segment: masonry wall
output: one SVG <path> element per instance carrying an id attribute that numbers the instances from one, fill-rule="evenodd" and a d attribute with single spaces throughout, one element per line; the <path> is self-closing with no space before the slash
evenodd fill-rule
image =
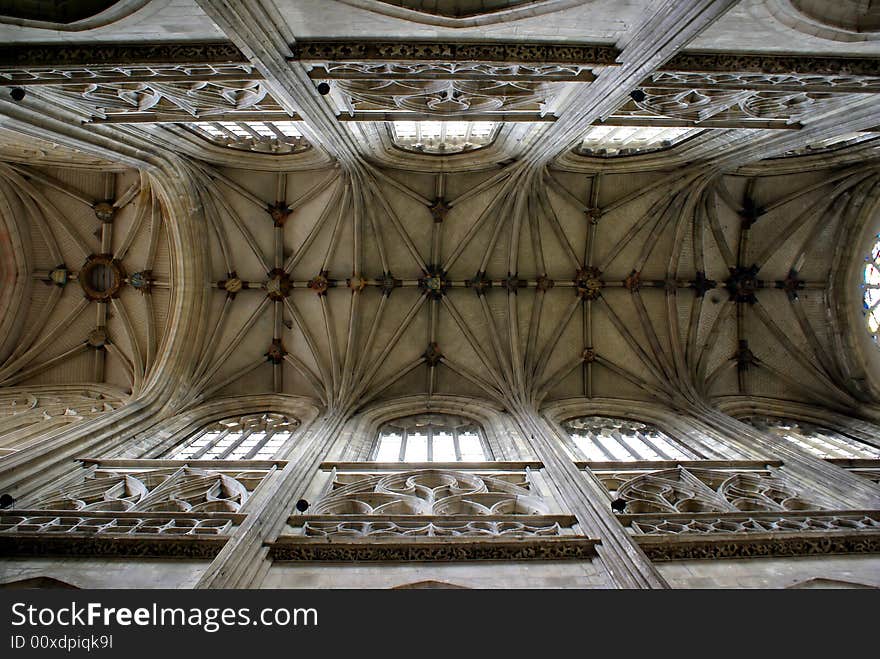
<path id="1" fill-rule="evenodd" d="M 862 587 L 880 588 L 880 556 L 848 556 L 769 558 L 657 562 L 658 569 L 673 588 L 798 588 L 821 587 L 843 588 Z"/>
<path id="2" fill-rule="evenodd" d="M 352 564 L 310 563 L 306 565 L 275 563 L 269 570 L 260 586 L 261 588 L 392 588 L 427 582 L 439 582 L 449 587 L 547 589 L 574 588 L 610 588 L 606 578 L 591 561 L 564 561 L 429 563 L 400 563 Z"/>
<path id="3" fill-rule="evenodd" d="M 103 588 L 147 588 L 188 589 L 194 586 L 210 562 L 168 559 L 70 558 L 56 557 L 32 558 L 14 558 L 4 557 L 0 563 L 0 584 L 10 584 L 24 580 L 47 577 L 84 589 Z"/>

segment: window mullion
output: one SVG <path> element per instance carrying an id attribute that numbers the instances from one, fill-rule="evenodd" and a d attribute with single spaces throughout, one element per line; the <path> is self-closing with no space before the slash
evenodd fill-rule
<path id="1" fill-rule="evenodd" d="M 612 436 L 622 448 L 630 454 L 630 456 L 639 461 L 646 460 L 646 458 L 639 453 L 634 447 L 630 446 L 620 431 L 616 429 L 611 432 Z"/>
<path id="2" fill-rule="evenodd" d="M 186 450 L 202 437 L 210 431 L 205 427 L 183 443 L 183 445 L 176 449 L 172 448 L 167 453 L 171 456 L 176 455 Z"/>
<path id="3" fill-rule="evenodd" d="M 207 444 L 198 451 L 189 459 L 193 460 L 197 460 L 202 458 L 209 450 L 215 446 L 227 436 L 231 431 L 228 427 L 226 430 L 222 431 L 218 437 L 214 441 Z"/>
<path id="4" fill-rule="evenodd" d="M 219 460 L 225 459 L 255 431 L 251 428 L 244 431 L 241 435 L 237 440 L 233 441 L 231 445 L 219 455 L 215 458 Z"/>
<path id="5" fill-rule="evenodd" d="M 253 458 L 267 443 L 277 432 L 274 430 L 266 430 L 264 438 L 253 447 L 242 459 L 248 460 Z"/>
<path id="6" fill-rule="evenodd" d="M 600 441 L 600 434 L 593 431 L 590 431 L 591 440 L 610 461 L 618 461 L 618 458 L 605 446 L 604 442 Z"/>

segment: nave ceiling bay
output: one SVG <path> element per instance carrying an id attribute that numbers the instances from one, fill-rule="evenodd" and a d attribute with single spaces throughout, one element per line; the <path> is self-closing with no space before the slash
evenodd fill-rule
<path id="1" fill-rule="evenodd" d="M 258 173 L 202 168 L 202 202 L 216 204 L 211 235 L 212 305 L 208 343 L 199 375 L 199 395 L 266 390 L 316 396 L 326 405 L 347 407 L 405 394 L 473 393 L 506 405 L 518 401 L 535 405 L 569 396 L 646 399 L 675 404 L 683 399 L 747 395 L 815 402 L 850 410 L 871 396 L 836 349 L 842 321 L 828 321 L 829 278 L 845 261 L 834 242 L 853 225 L 864 201 L 877 192 L 877 169 L 862 167 L 781 177 L 703 176 L 666 172 L 593 176 L 549 170 L 537 175 L 513 164 L 499 171 L 456 175 L 423 175 L 377 168 L 365 182 L 338 172 Z"/>
<path id="2" fill-rule="evenodd" d="M 792 400 L 850 412 L 877 398 L 860 361 L 846 358 L 840 343 L 862 326 L 848 327 L 849 316 L 829 314 L 841 294 L 828 283 L 843 276 L 853 256 L 839 242 L 858 231 L 861 213 L 876 200 L 880 170 L 868 164 L 781 175 L 708 174 L 693 170 L 592 174 L 512 165 L 478 172 L 439 175 L 375 167 L 357 178 L 336 167 L 287 172 L 263 172 L 190 162 L 188 187 L 204 212 L 199 254 L 170 255 L 161 203 L 153 202 L 149 178 L 129 170 L 112 173 L 13 163 L 3 167 L 4 214 L 28 220 L 11 225 L 23 237 L 31 292 L 14 332 L 28 340 L 4 346 L 3 384 L 19 386 L 80 382 L 112 383 L 124 394 L 139 393 L 149 378 L 158 382 L 168 301 L 174 287 L 201 286 L 207 298 L 199 335 L 187 341 L 197 352 L 189 372 L 166 383 L 185 382 L 184 405 L 230 395 L 276 392 L 309 397 L 325 408 L 346 409 L 401 395 L 471 395 L 503 405 L 539 405 L 574 397 L 633 399 L 668 404 L 742 396 Z M 174 260 L 182 257 L 204 259 L 206 278 L 200 282 L 175 280 Z M 114 208 L 110 223 L 98 219 L 101 201 Z M 99 266 L 88 266 L 88 258 L 108 254 Z"/>

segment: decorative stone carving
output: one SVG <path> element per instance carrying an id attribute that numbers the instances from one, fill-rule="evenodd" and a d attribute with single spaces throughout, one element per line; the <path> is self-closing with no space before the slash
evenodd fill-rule
<path id="1" fill-rule="evenodd" d="M 437 300 L 441 299 L 446 293 L 449 287 L 449 282 L 446 275 L 441 266 L 429 265 L 428 269 L 418 281 L 419 288 L 425 292 L 431 298 Z"/>
<path id="2" fill-rule="evenodd" d="M 305 524 L 305 533 L 310 536 L 331 537 L 393 537 L 397 536 L 418 537 L 488 537 L 511 536 L 525 537 L 538 536 L 554 536 L 560 534 L 560 525 L 555 522 L 544 525 L 510 521 L 436 522 L 418 522 L 384 521 L 380 522 L 358 521 L 326 522 L 312 521 Z"/>
<path id="3" fill-rule="evenodd" d="M 711 118 L 742 122 L 746 128 L 750 119 L 792 119 L 814 109 L 817 104 L 832 97 L 830 93 L 798 91 L 758 91 L 745 89 L 707 88 L 677 89 L 644 87 L 640 90 L 645 97 L 641 100 L 632 100 L 616 111 L 615 117 L 666 117 L 694 122 L 701 122 Z"/>
<path id="4" fill-rule="evenodd" d="M 103 471 L 79 484 L 64 488 L 29 505 L 31 510 L 103 512 L 186 512 L 190 513 L 237 512 L 248 499 L 250 490 L 258 485 L 265 473 L 261 472 L 252 473 L 242 472 L 245 482 L 222 472 L 182 467 L 118 474 Z"/>
<path id="5" fill-rule="evenodd" d="M 141 517 L 88 517 L 69 515 L 60 516 L 46 515 L 25 515 L 10 514 L 0 517 L 0 533 L 104 534 L 145 535 L 167 535 L 182 536 L 226 535 L 234 524 L 233 519 L 225 518 Z"/>
<path id="6" fill-rule="evenodd" d="M 637 532 L 643 534 L 711 534 L 785 532 L 869 531 L 880 532 L 880 518 L 875 514 L 853 514 L 842 512 L 823 515 L 763 515 L 745 516 L 741 515 L 703 516 L 689 519 L 685 516 L 678 516 L 673 519 L 640 516 L 632 521 L 631 526 Z"/>
<path id="7" fill-rule="evenodd" d="M 211 560 L 218 554 L 228 539 L 228 534 L 131 534 L 105 533 L 88 534 L 84 533 L 0 533 L 0 554 L 28 557 L 39 556 L 74 556 L 81 557 L 104 556 L 141 557 L 170 557 L 203 560 Z"/>
<path id="8" fill-rule="evenodd" d="M 880 90 L 880 77 L 841 74 L 837 75 L 810 75 L 755 73 L 698 73 L 659 71 L 652 74 L 646 86 L 670 87 L 675 86 L 694 89 L 728 89 L 739 90 L 779 88 L 788 91 L 812 91 L 843 92 L 876 91 Z"/>
<path id="9" fill-rule="evenodd" d="M 366 81 L 339 80 L 335 82 L 338 88 L 352 99 L 355 110 L 378 110 L 405 111 L 440 115 L 495 111 L 538 110 L 549 92 L 537 83 L 496 81 L 477 81 L 442 79 L 427 81 L 408 81 L 388 80 Z"/>
<path id="10" fill-rule="evenodd" d="M 792 55 L 782 55 L 730 53 L 709 53 L 679 52 L 663 65 L 659 70 L 679 73 L 684 72 L 749 74 L 790 76 L 794 75 L 849 76 L 872 77 L 880 76 L 880 60 L 875 58 L 802 56 Z"/>
<path id="11" fill-rule="evenodd" d="M 652 561 L 748 558 L 779 556 L 823 555 L 880 552 L 880 533 L 857 531 L 839 535 L 815 533 L 802 533 L 781 534 L 777 532 L 751 535 L 719 534 L 711 537 L 699 536 L 689 536 L 685 538 L 660 536 L 635 536 L 639 546 Z"/>
<path id="12" fill-rule="evenodd" d="M 105 302 L 118 296 L 121 289 L 126 283 L 126 275 L 121 263 L 110 255 L 106 254 L 93 254 L 88 257 L 78 273 L 78 280 L 86 298 L 92 301 Z"/>
<path id="13" fill-rule="evenodd" d="M 738 303 L 754 304 L 757 300 L 756 293 L 758 289 L 763 288 L 764 284 L 763 280 L 759 279 L 757 275 L 759 268 L 755 264 L 749 267 L 739 266 L 729 268 L 730 273 L 728 278 L 724 283 L 725 287 L 729 293 L 729 299 Z"/>
<path id="14" fill-rule="evenodd" d="M 741 472 L 735 473 L 719 470 L 677 467 L 678 468 L 643 473 L 619 483 L 619 476 L 604 475 L 599 478 L 616 490 L 615 497 L 627 504 L 622 511 L 631 514 L 666 512 L 671 513 L 694 512 L 814 510 L 826 508 L 822 504 L 808 499 L 791 484 L 775 472 Z"/>
<path id="15" fill-rule="evenodd" d="M 288 273 L 280 268 L 275 268 L 267 274 L 268 279 L 264 285 L 267 292 L 268 297 L 274 301 L 281 301 L 289 295 L 292 288 L 292 282 Z"/>
<path id="16" fill-rule="evenodd" d="M 328 290 L 336 285 L 336 281 L 329 278 L 329 271 L 323 271 L 308 281 L 308 287 L 319 296 L 325 296 Z"/>
<path id="17" fill-rule="evenodd" d="M 157 113 L 184 114 L 193 117 L 210 117 L 210 115 L 243 110 L 262 111 L 283 109 L 268 94 L 264 83 L 258 80 L 228 81 L 201 81 L 195 78 L 187 82 L 160 82 L 90 83 L 83 85 L 63 85 L 53 88 L 53 93 L 77 102 L 85 107 L 110 115 L 122 113 L 141 113 L 149 111 Z"/>
<path id="18" fill-rule="evenodd" d="M 597 300 L 601 295 L 601 291 L 604 284 L 601 278 L 601 271 L 592 266 L 578 269 L 575 275 L 574 281 L 576 293 L 581 299 L 590 300 Z"/>
<path id="19" fill-rule="evenodd" d="M 475 560 L 512 561 L 537 560 L 571 560 L 588 559 L 595 555 L 596 539 L 574 536 L 527 538 L 501 538 L 483 539 L 446 537 L 438 541 L 433 538 L 411 537 L 401 541 L 370 538 L 368 542 L 354 541 L 346 542 L 332 539 L 283 536 L 271 544 L 270 557 L 276 561 L 338 561 L 342 562 L 361 561 L 452 561 Z"/>
<path id="20" fill-rule="evenodd" d="M 292 59 L 303 61 L 341 61 L 345 62 L 377 60 L 387 62 L 433 61 L 442 62 L 460 61 L 477 63 L 568 64 L 614 66 L 619 52 L 614 47 L 599 45 L 582 45 L 522 42 L 502 44 L 463 42 L 407 42 L 365 41 L 300 40 L 291 45 Z"/>
<path id="21" fill-rule="evenodd" d="M 535 80 L 540 81 L 591 81 L 593 77 L 587 68 L 576 65 L 537 65 L 507 64 L 499 65 L 475 62 L 443 62 L 439 61 L 426 63 L 410 62 L 367 63 L 363 62 L 335 62 L 329 61 L 313 69 L 313 77 L 325 76 L 329 79 L 341 80 L 418 79 L 422 78 L 483 80 L 500 81 L 511 79 L 519 81 Z"/>
<path id="22" fill-rule="evenodd" d="M 314 505 L 312 514 L 367 515 L 499 515 L 542 515 L 549 511 L 541 499 L 526 489 L 493 477 L 445 470 L 417 470 L 365 478 L 336 490 Z"/>
<path id="23" fill-rule="evenodd" d="M 497 475 L 478 474 L 436 469 L 426 469 L 374 476 L 354 474 L 345 476 L 354 482 L 343 483 L 315 504 L 306 518 L 292 517 L 290 523 L 301 527 L 300 539 L 325 538 L 337 540 L 368 538 L 406 538 L 414 540 L 426 540 L 433 537 L 456 538 L 533 538 L 573 534 L 567 527 L 574 523 L 574 517 L 550 515 L 547 505 L 513 474 Z"/>

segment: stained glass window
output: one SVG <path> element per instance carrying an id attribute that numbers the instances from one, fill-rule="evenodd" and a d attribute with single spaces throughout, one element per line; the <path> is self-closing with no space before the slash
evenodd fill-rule
<path id="1" fill-rule="evenodd" d="M 867 327 L 875 342 L 880 343 L 880 332 L 880 303 L 880 267 L 880 233 L 877 238 L 866 261 L 864 272 L 864 287 L 863 304 Z"/>

